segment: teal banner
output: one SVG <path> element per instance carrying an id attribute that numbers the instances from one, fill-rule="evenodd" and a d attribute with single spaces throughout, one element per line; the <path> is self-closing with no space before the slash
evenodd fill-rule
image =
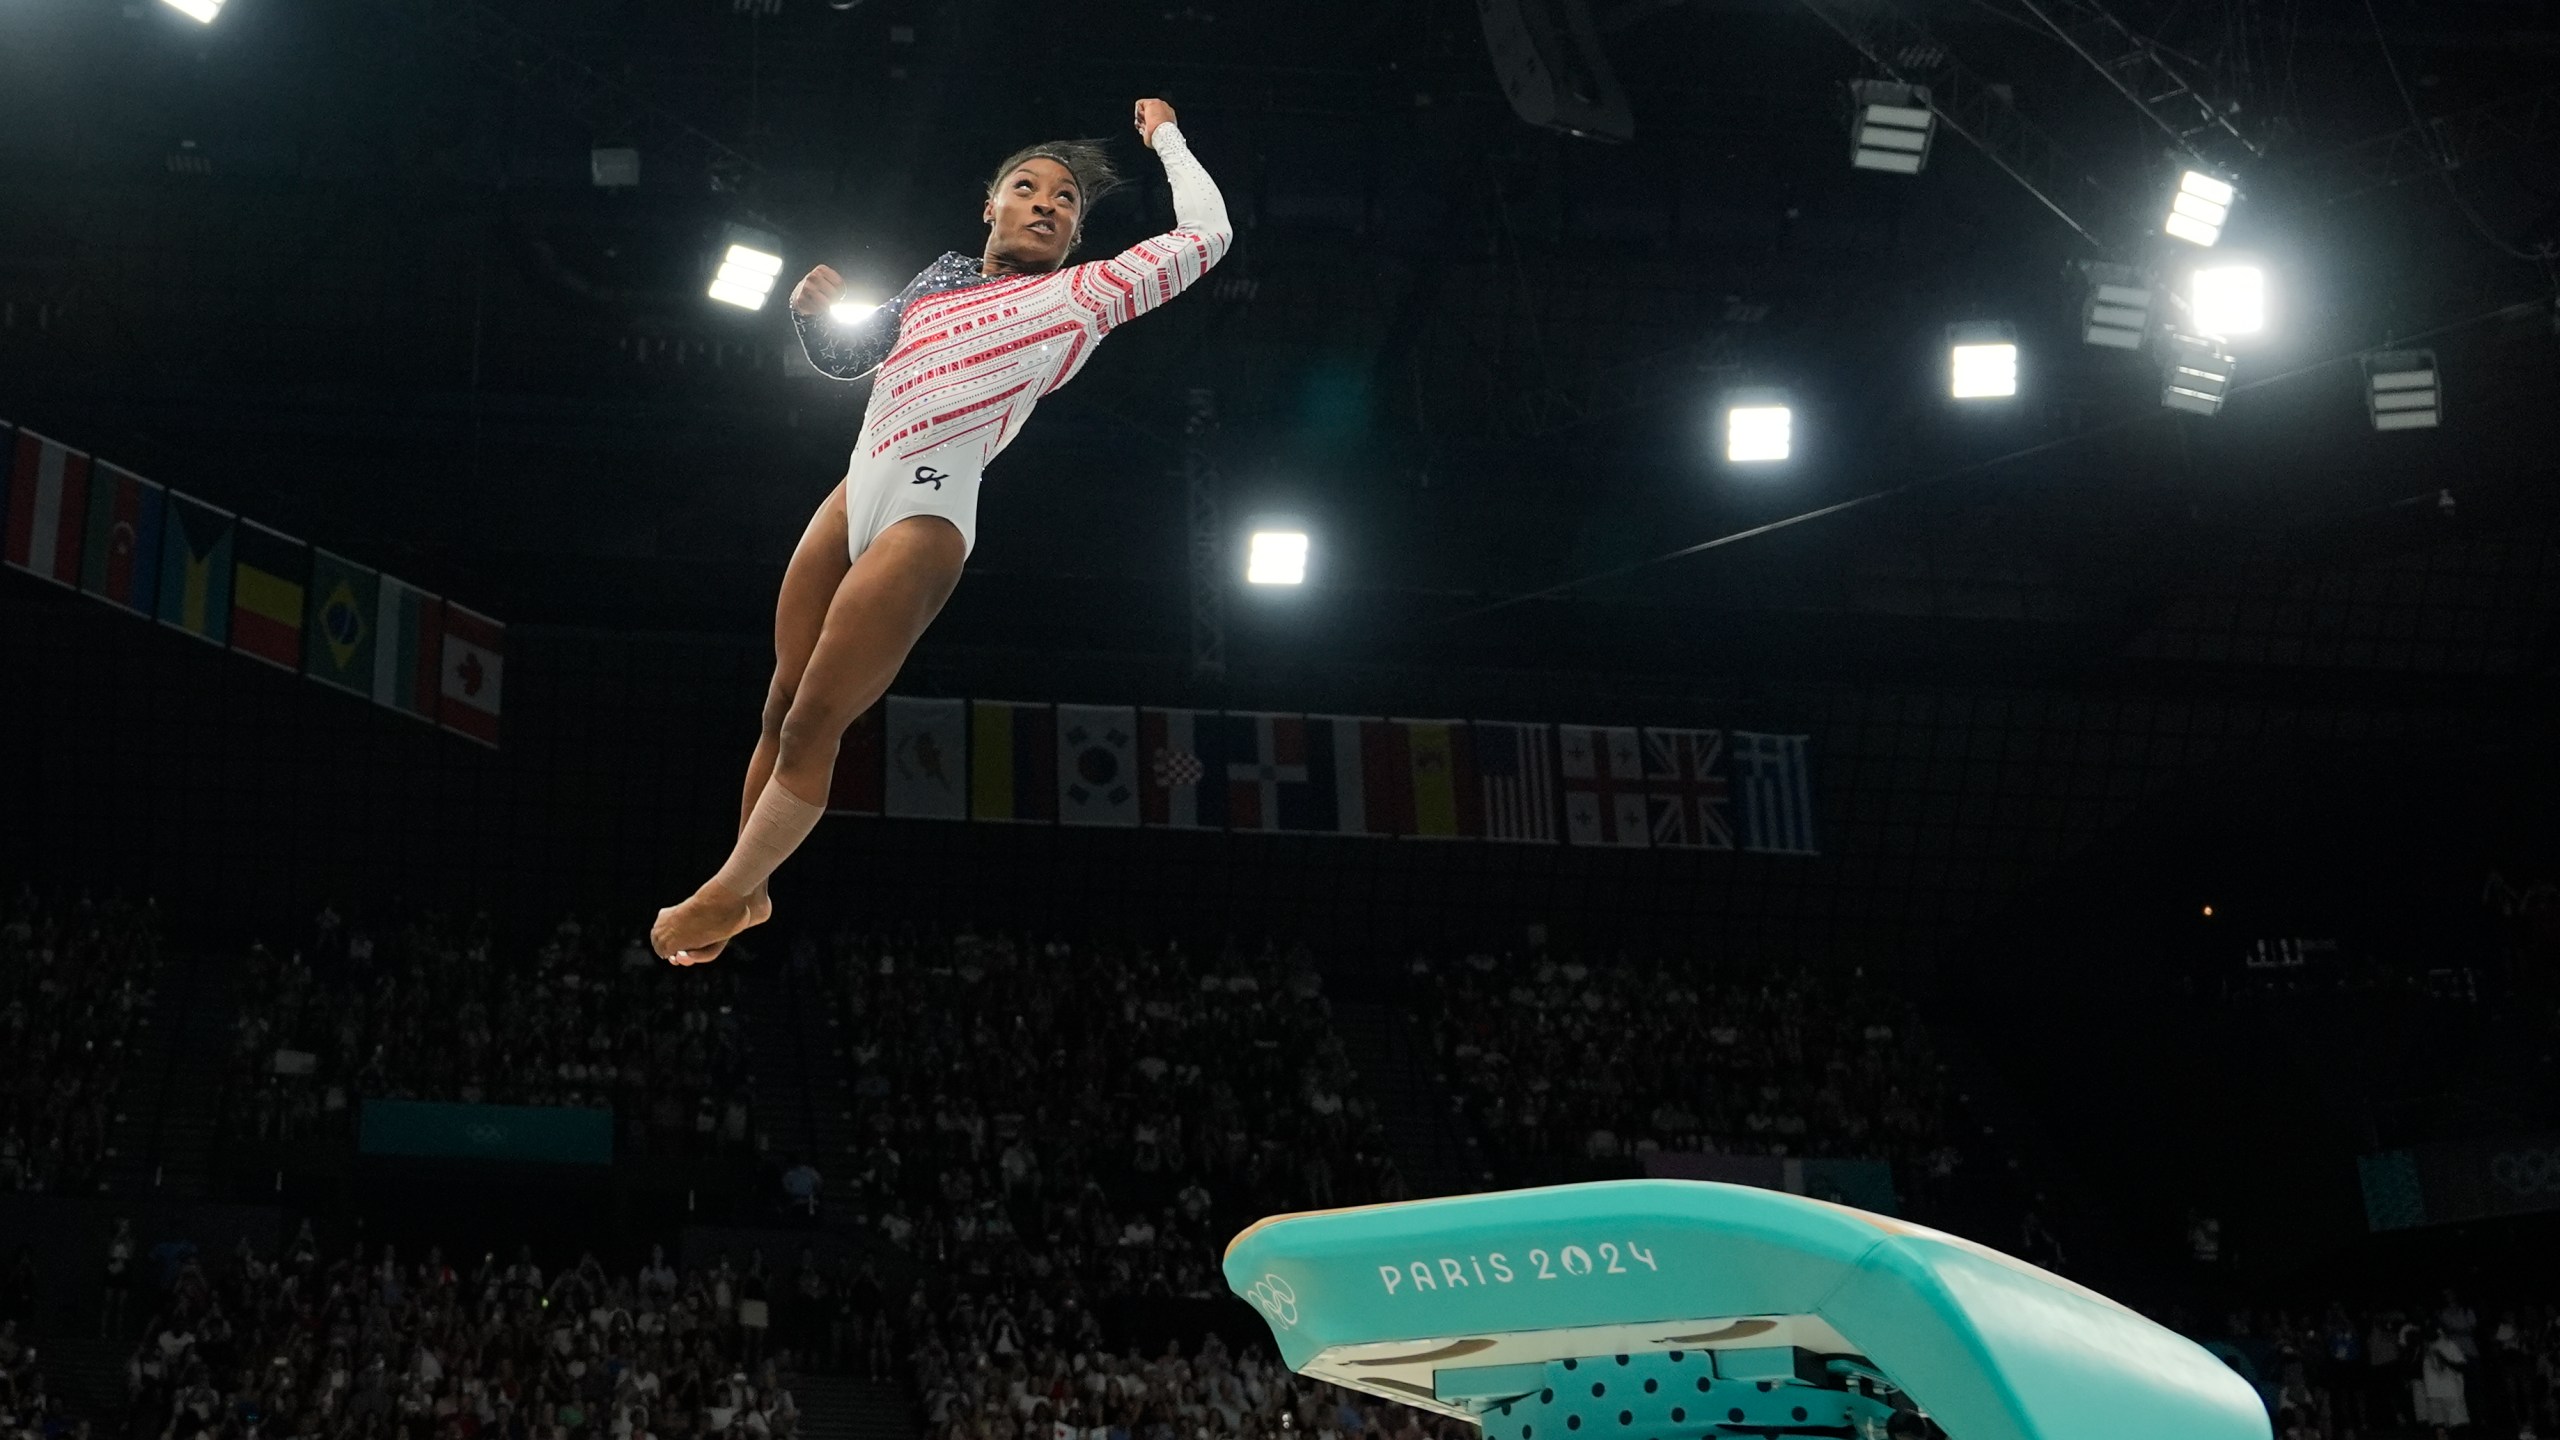
<path id="1" fill-rule="evenodd" d="M 2384 1231 L 2560 1209 L 2560 1131 L 2451 1141 L 2359 1156 L 2359 1175 L 2370 1228 Z"/>
<path id="2" fill-rule="evenodd" d="M 613 1158 L 613 1123 L 610 1109 L 455 1104 L 367 1099 L 363 1104 L 359 1151 L 364 1155 L 477 1159 L 543 1163 L 610 1165 Z"/>

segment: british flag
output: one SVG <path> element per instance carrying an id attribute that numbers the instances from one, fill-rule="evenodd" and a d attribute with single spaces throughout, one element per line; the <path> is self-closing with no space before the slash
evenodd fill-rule
<path id="1" fill-rule="evenodd" d="M 1724 770 L 1725 738 L 1722 730 L 1646 728 L 1644 732 L 1645 782 L 1652 841 L 1656 846 L 1734 850 L 1730 781 Z"/>

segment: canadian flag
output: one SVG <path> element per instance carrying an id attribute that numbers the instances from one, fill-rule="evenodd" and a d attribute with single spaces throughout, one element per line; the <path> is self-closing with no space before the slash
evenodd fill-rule
<path id="1" fill-rule="evenodd" d="M 439 719 L 444 728 L 495 748 L 498 744 L 503 672 L 504 625 L 448 601 L 443 607 L 442 681 Z"/>

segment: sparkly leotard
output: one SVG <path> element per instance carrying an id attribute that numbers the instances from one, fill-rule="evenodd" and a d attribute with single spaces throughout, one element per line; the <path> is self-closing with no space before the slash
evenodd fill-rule
<path id="1" fill-rule="evenodd" d="M 943 516 L 961 530 L 965 545 L 974 546 L 976 499 L 985 465 L 1017 435 L 1040 398 L 1071 380 L 1105 334 L 1178 294 L 1219 261 L 1231 241 L 1231 228 L 1221 196 L 1174 124 L 1165 123 L 1152 136 L 1172 192 L 1177 225 L 1114 256 L 1038 275 L 982 276 L 971 258 L 947 252 L 909 282 L 896 298 L 853 326 L 793 315 L 812 365 L 835 378 L 853 380 L 878 367 L 844 490 L 852 552 L 857 557 L 886 526 L 919 513 Z"/>

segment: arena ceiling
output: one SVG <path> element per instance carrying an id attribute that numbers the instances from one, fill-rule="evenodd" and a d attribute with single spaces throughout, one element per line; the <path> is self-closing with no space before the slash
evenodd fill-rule
<path id="1" fill-rule="evenodd" d="M 2277 276 L 2277 327 L 2241 353 L 2240 394 L 2212 420 L 2164 415 L 2143 359 L 2079 345 L 2080 261 L 2101 253 L 1975 148 L 1944 132 L 1917 179 L 1850 170 L 1842 84 L 1875 69 L 1803 0 L 1593 0 L 1636 123 L 1623 146 L 1534 130 L 1505 105 L 1472 5 L 1198 2 L 1126 7 L 820 0 L 240 0 L 201 29 L 150 0 L 11 5 L 0 32 L 0 413 L 519 621 L 701 631 L 760 627 L 782 558 L 841 465 L 863 395 L 800 366 L 781 313 L 726 313 L 701 294 L 721 226 L 754 221 L 785 235 L 789 275 L 822 260 L 886 291 L 943 249 L 976 250 L 976 194 L 994 160 L 1030 139 L 1111 134 L 1141 177 L 1153 169 L 1122 128 L 1132 96 L 1169 97 L 1239 220 L 1238 245 L 1206 289 L 1121 334 L 996 465 L 972 578 L 936 641 L 1181 656 L 1188 641 L 1183 435 L 1191 390 L 1209 391 L 1227 520 L 1287 513 L 1316 531 L 1321 584 L 1283 604 L 1230 597 L 1237 656 L 1639 671 L 2079 668 L 2127 657 L 2238 571 L 2385 563 L 2469 536 L 2465 554 L 2546 556 L 2560 369 L 2548 248 L 2560 242 L 2560 9 L 2544 0 L 2118 0 L 2112 13 L 2185 57 L 2254 147 L 2228 247 L 2265 256 Z M 2070 162 L 2056 193 L 2120 254 L 2138 250 L 2167 176 L 2161 133 L 2012 0 L 1822 1 L 1850 23 L 1908 23 L 1985 84 Z M 2364 420 L 2358 352 L 2413 336 L 2436 348 L 2448 380 L 2444 429 L 2377 436 Z M 2006 319 L 2026 346 L 2026 399 L 1995 416 L 1958 413 L 1938 396 L 1945 324 Z M 1781 474 L 1738 474 L 1713 454 L 1714 398 L 1740 382 L 1789 386 L 1802 411 L 1803 454 Z M 1161 226 L 1163 187 L 1147 183 L 1096 212 L 1094 250 Z M 1676 560 L 1682 546 L 1889 491 L 1835 515 Z M 592 185 L 593 146 L 637 148 L 638 188 Z"/>

